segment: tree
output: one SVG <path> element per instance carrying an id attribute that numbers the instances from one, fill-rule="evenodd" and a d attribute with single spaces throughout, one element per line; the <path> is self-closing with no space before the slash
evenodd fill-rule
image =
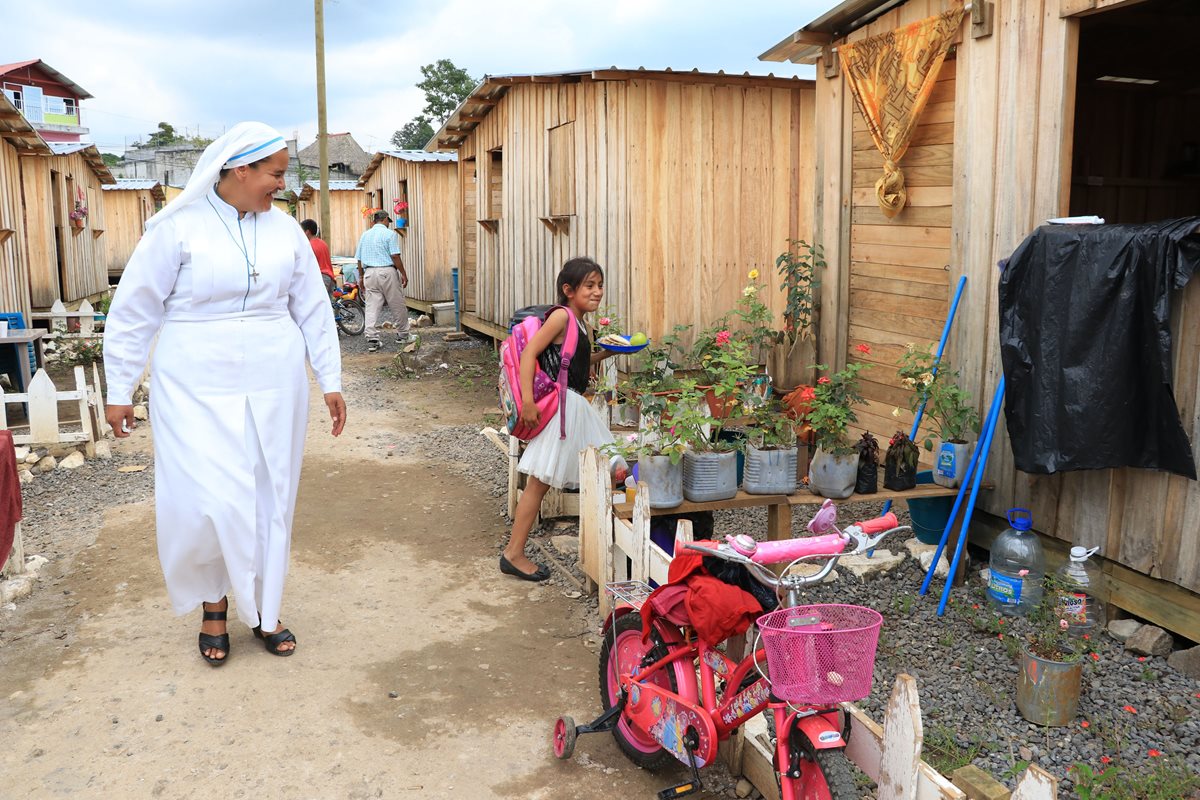
<path id="1" fill-rule="evenodd" d="M 103 152 L 101 154 L 103 162 L 106 166 L 111 167 L 124 163 L 124 157 L 119 155 Z"/>
<path id="2" fill-rule="evenodd" d="M 425 91 L 426 103 L 423 113 L 440 127 L 472 90 L 477 82 L 464 70 L 457 67 L 448 59 L 441 59 L 436 62 L 419 68 L 425 79 L 417 83 L 417 87 Z"/>
<path id="3" fill-rule="evenodd" d="M 424 78 L 415 85 L 424 91 L 426 103 L 422 113 L 395 132 L 391 140 L 393 145 L 401 149 L 419 149 L 424 147 L 433 136 L 436 129 L 442 125 L 473 89 L 477 82 L 467 71 L 459 68 L 450 59 L 442 59 L 419 68 Z"/>
<path id="4" fill-rule="evenodd" d="M 435 132 L 427 117 L 420 115 L 418 117 L 408 122 L 399 130 L 394 133 L 390 142 L 398 149 L 423 149 L 433 136 Z"/>
<path id="5" fill-rule="evenodd" d="M 162 147 L 177 144 L 180 138 L 171 124 L 167 122 L 160 122 L 158 125 L 158 131 L 150 134 L 146 144 L 147 147 Z"/>

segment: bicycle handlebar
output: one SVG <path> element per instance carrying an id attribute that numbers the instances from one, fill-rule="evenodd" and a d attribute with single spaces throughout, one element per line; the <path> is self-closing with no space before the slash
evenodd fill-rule
<path id="1" fill-rule="evenodd" d="M 760 582 L 777 589 L 792 566 L 802 560 L 817 558 L 829 559 L 820 572 L 810 576 L 792 576 L 787 579 L 801 584 L 818 582 L 827 575 L 842 555 L 851 555 L 873 550 L 885 537 L 902 530 L 910 530 L 910 526 L 900 526 L 894 512 L 880 517 L 849 525 L 843 531 L 820 536 L 765 542 L 755 542 L 746 536 L 728 537 L 724 543 L 683 543 L 683 547 L 731 562 L 743 564 Z M 777 576 L 764 565 L 788 563 L 781 576 Z M 854 549 L 847 549 L 852 542 Z"/>

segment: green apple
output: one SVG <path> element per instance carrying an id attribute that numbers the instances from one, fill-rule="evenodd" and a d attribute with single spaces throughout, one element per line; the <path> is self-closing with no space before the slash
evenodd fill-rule
<path id="1" fill-rule="evenodd" d="M 630 344 L 633 346 L 640 346 L 648 344 L 648 338 L 644 333 L 639 331 L 633 334 L 630 338 Z"/>

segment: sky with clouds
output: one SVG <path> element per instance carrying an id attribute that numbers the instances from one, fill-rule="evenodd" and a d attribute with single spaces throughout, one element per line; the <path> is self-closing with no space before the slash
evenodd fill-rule
<path id="1" fill-rule="evenodd" d="M 477 78 L 485 74 L 530 73 L 612 66 L 811 76 L 812 67 L 758 61 L 756 56 L 836 4 L 836 0 L 609 0 L 603 3 L 538 0 L 445 0 L 437 4 L 399 1 L 325 0 L 326 64 L 329 131 L 350 131 L 368 151 L 387 147 L 390 135 L 423 108 L 419 66 L 447 57 Z M 301 148 L 314 140 L 316 131 L 314 4 L 306 0 L 63 0 L 0 0 L 5 27 L 22 35 L 4 37 L 0 63 L 40 58 L 95 95 L 82 103 L 84 122 L 100 149 L 115 152 L 166 122 L 211 137 L 240 120 L 255 119 L 272 125 L 289 136 L 298 131 Z"/>

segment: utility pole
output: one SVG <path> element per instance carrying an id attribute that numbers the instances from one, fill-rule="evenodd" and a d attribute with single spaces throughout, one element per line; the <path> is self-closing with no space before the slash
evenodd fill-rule
<path id="1" fill-rule="evenodd" d="M 323 0 L 314 0 L 315 8 L 315 27 L 318 127 L 319 173 L 321 199 L 320 220 L 321 235 L 328 241 L 330 236 L 330 200 L 327 122 L 324 41 L 324 27 Z"/>

